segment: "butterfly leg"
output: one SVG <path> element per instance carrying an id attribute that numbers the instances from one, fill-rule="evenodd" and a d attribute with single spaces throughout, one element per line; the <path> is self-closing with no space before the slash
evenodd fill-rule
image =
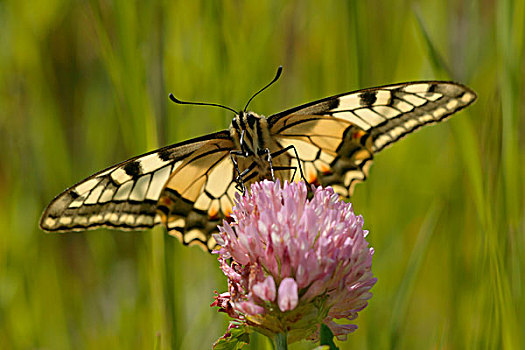
<path id="1" fill-rule="evenodd" d="M 236 180 L 237 181 L 241 183 L 243 187 L 237 187 L 236 185 L 236 189 L 240 191 L 243 188 L 246 190 L 245 182 L 247 182 L 252 179 L 257 177 L 258 175 L 257 171 L 252 172 L 257 164 L 253 163 L 241 173 L 240 174 Z M 244 195 L 244 190 L 243 193 Z"/>
<path id="2" fill-rule="evenodd" d="M 235 171 L 236 169 L 237 176 L 235 180 L 236 182 L 236 189 L 241 192 L 244 196 L 246 189 L 243 179 L 243 175 L 247 169 L 245 169 L 242 174 L 239 168 L 238 163 L 234 156 L 241 156 L 246 157 L 246 156 L 243 151 L 233 150 L 231 152 L 230 150 L 230 155 Z"/>
<path id="3" fill-rule="evenodd" d="M 272 154 L 274 158 L 278 156 L 291 150 L 293 150 L 297 162 L 301 177 L 307 184 L 308 182 L 304 175 L 301 164 L 301 160 L 296 149 L 294 145 L 290 145 L 277 151 Z M 296 168 L 294 167 L 290 167 L 290 169 L 292 168 Z M 295 177 L 295 173 L 294 171 L 294 175 Z"/>
<path id="4" fill-rule="evenodd" d="M 235 179 L 236 183 L 236 189 L 244 195 L 246 191 L 245 181 L 246 182 L 255 177 L 257 177 L 257 172 L 252 172 L 256 166 L 256 163 L 252 162 L 248 167 L 241 172 L 237 161 L 234 156 L 242 157 L 246 158 L 250 156 L 246 153 L 241 151 L 235 150 L 230 152 L 230 156 L 233 164 L 236 171 L 237 175 Z"/>
<path id="5" fill-rule="evenodd" d="M 276 171 L 293 170 L 293 173 L 291 177 L 290 178 L 291 182 L 294 179 L 297 172 L 298 167 L 292 166 L 278 166 L 280 167 L 275 167 L 274 170 Z"/>
<path id="6" fill-rule="evenodd" d="M 274 168 L 272 162 L 272 155 L 270 150 L 268 149 L 270 148 L 266 148 L 258 155 L 261 155 L 266 154 L 268 163 L 269 163 L 272 180 L 273 181 L 275 181 Z"/>

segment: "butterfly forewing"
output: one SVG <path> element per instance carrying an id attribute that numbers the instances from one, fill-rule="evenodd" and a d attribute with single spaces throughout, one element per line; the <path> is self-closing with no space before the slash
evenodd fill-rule
<path id="1" fill-rule="evenodd" d="M 198 210 L 194 204 L 201 193 L 208 193 L 205 188 L 215 189 L 209 181 L 218 165 L 216 159 L 228 155 L 233 146 L 227 130 L 170 146 L 136 157 L 100 172 L 69 188 L 54 199 L 45 211 L 39 224 L 44 230 L 58 232 L 83 230 L 104 227 L 123 229 L 145 229 L 162 222 L 167 224 L 177 220 L 182 233 L 205 228 L 200 223 L 208 220 L 209 210 Z M 215 197 L 218 201 L 214 219 L 218 220 L 231 211 L 231 200 L 221 202 L 221 196 L 226 194 L 231 195 L 231 191 L 225 191 Z M 200 234 L 200 241 L 207 245 L 210 229 L 204 231 L 205 239 Z M 228 182 L 233 182 L 233 176 L 231 172 L 222 178 Z M 185 243 L 192 243 L 194 239 L 182 238 Z M 199 219 L 188 222 L 187 218 L 193 216 Z M 166 203 L 174 212 L 164 210 Z M 172 193 L 177 193 L 177 197 L 173 198 Z"/>
<path id="2" fill-rule="evenodd" d="M 450 82 L 424 81 L 383 86 L 339 95 L 303 105 L 269 117 L 268 122 L 273 136 L 284 146 L 292 144 L 296 147 L 300 162 L 305 169 L 308 181 L 333 186 L 342 196 L 351 197 L 355 183 L 366 180 L 373 155 L 392 143 L 423 126 L 441 121 L 472 103 L 476 98 L 476 94 L 465 86 Z M 288 157 L 297 158 L 292 151 Z"/>

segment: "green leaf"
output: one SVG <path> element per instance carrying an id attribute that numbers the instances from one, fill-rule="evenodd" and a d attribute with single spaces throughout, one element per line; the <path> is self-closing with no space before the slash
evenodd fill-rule
<path id="1" fill-rule="evenodd" d="M 213 350 L 234 350 L 241 349 L 244 345 L 249 344 L 250 339 L 249 331 L 244 327 L 237 328 L 231 328 L 223 337 L 219 338 L 217 342 L 213 346 Z"/>
<path id="2" fill-rule="evenodd" d="M 321 324 L 320 333 L 320 345 L 322 346 L 326 345 L 328 349 L 333 350 L 339 350 L 339 349 L 335 344 L 333 340 L 334 336 L 329 327 L 323 324 Z"/>

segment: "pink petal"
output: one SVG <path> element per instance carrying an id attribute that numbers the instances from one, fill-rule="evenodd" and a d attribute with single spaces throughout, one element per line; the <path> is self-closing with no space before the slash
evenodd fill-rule
<path id="1" fill-rule="evenodd" d="M 274 301 L 276 292 L 275 284 L 274 280 L 272 276 L 268 276 L 263 282 L 260 282 L 256 284 L 252 287 L 252 290 L 255 295 L 261 299 L 265 301 Z"/>
<path id="2" fill-rule="evenodd" d="M 284 312 L 289 310 L 293 310 L 298 304 L 298 295 L 297 284 L 293 278 L 287 277 L 282 280 L 279 287 L 278 294 L 278 304 L 281 311 Z"/>
<path id="3" fill-rule="evenodd" d="M 244 302 L 234 303 L 234 308 L 239 311 L 245 314 L 254 315 L 263 314 L 265 310 L 264 308 L 252 302 L 248 301 L 242 301 Z"/>
<path id="4" fill-rule="evenodd" d="M 325 323 L 330 329 L 334 335 L 338 340 L 343 341 L 347 339 L 347 334 L 354 332 L 357 328 L 357 326 L 356 325 L 348 324 L 346 325 L 342 324 L 338 324 L 332 321 L 328 321 L 330 322 L 325 322 Z"/>

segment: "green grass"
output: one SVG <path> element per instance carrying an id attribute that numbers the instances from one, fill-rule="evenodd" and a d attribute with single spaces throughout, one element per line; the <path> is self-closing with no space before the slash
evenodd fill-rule
<path id="1" fill-rule="evenodd" d="M 339 342 L 340 349 L 521 349 L 525 344 L 525 213 L 524 91 L 525 1 L 361 1 L 341 2 L 291 1 L 253 2 L 164 1 L 134 2 L 120 0 L 79 2 L 54 0 L 27 2 L 8 0 L 0 2 L 0 203 L 0 349 L 205 349 L 225 331 L 227 319 L 209 307 L 215 290 L 226 289 L 215 258 L 195 248 L 186 248 L 159 229 L 143 232 L 94 231 L 78 234 L 45 235 L 36 225 L 44 206 L 61 190 L 102 168 L 157 147 L 228 127 L 232 115 L 224 110 L 174 105 L 166 98 L 169 91 L 182 99 L 216 102 L 238 108 L 283 65 L 285 70 L 280 82 L 254 100 L 252 110 L 267 115 L 307 101 L 358 88 L 417 79 L 452 79 L 469 85 L 480 95 L 476 103 L 444 124 L 424 129 L 377 155 L 369 180 L 358 186 L 353 201 L 356 211 L 363 215 L 375 253 L 373 270 L 378 279 L 372 300 L 356 321 L 360 328 L 345 342 Z M 255 337 L 249 349 L 270 349 L 264 337 Z M 313 343 L 291 345 L 293 349 L 312 349 Z"/>

